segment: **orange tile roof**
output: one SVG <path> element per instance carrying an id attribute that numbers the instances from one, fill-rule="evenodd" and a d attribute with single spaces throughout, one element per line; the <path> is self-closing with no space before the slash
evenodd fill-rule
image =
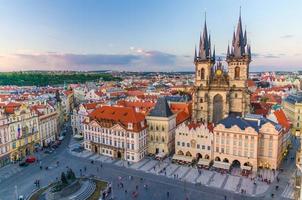
<path id="1" fill-rule="evenodd" d="M 129 90 L 131 91 L 127 91 L 127 95 L 130 96 L 135 96 L 144 95 L 144 92 L 143 92 L 139 90 Z"/>
<path id="2" fill-rule="evenodd" d="M 87 103 L 82 105 L 86 108 L 85 109 L 89 110 L 94 109 L 100 105 L 104 104 L 102 103 L 104 102 L 95 102 L 91 103 Z"/>
<path id="3" fill-rule="evenodd" d="M 247 82 L 248 87 L 256 87 L 256 85 L 254 81 L 250 79 L 248 79 Z"/>
<path id="4" fill-rule="evenodd" d="M 129 101 L 121 100 L 117 102 L 117 105 L 120 105 L 126 107 L 138 108 L 147 112 L 155 106 L 155 102 L 151 101 Z"/>
<path id="5" fill-rule="evenodd" d="M 170 104 L 170 109 L 173 111 L 184 111 L 190 115 L 191 115 L 192 111 L 192 102 L 184 103 L 183 102 L 181 103 L 174 102 Z"/>
<path id="6" fill-rule="evenodd" d="M 183 111 L 179 111 L 177 114 L 176 119 L 176 124 L 178 125 L 182 123 L 190 118 L 190 116 L 187 112 Z"/>
<path id="7" fill-rule="evenodd" d="M 285 114 L 283 110 L 281 109 L 277 110 L 274 113 L 275 116 L 279 124 L 285 128 L 288 129 L 290 128 L 290 123 Z"/>
<path id="8" fill-rule="evenodd" d="M 133 130 L 138 132 L 146 128 L 146 122 L 142 128 L 141 124 L 142 121 L 145 121 L 145 117 L 143 114 L 135 112 L 134 109 L 127 107 L 118 107 L 108 106 L 104 106 L 96 109 L 88 116 L 93 120 L 97 120 L 99 122 L 105 122 L 105 123 L 109 121 L 113 122 L 114 124 L 118 124 L 122 125 L 126 129 L 128 129 L 128 123 L 133 123 Z"/>

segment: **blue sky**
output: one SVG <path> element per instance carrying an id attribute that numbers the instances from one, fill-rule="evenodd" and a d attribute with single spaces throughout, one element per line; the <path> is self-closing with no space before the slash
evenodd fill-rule
<path id="1" fill-rule="evenodd" d="M 213 0 L 209 1 L 203 0 L 68 0 L 14 0 L 1 0 L 0 9 L 0 71 L 37 69 L 54 70 L 61 69 L 84 70 L 95 70 L 110 69 L 144 71 L 165 71 L 194 70 L 193 60 L 194 46 L 198 43 L 204 20 L 204 14 L 206 10 L 208 28 L 211 34 L 212 42 L 216 47 L 217 55 L 223 56 L 238 20 L 239 7 L 242 6 L 242 13 L 243 27 L 247 28 L 248 36 L 254 55 L 251 69 L 256 71 L 265 70 L 273 70 L 302 69 L 302 28 L 301 24 L 302 14 L 302 0 L 285 1 L 281 0 Z"/>

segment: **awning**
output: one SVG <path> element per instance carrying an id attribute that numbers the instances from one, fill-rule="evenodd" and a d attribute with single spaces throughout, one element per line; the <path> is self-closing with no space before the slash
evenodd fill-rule
<path id="1" fill-rule="evenodd" d="M 174 154 L 173 158 L 171 159 L 174 160 L 188 162 L 192 162 L 193 158 L 194 157 L 192 157 L 181 155 Z"/>
<path id="2" fill-rule="evenodd" d="M 218 161 L 214 161 L 214 163 L 213 167 L 221 169 L 229 170 L 229 169 L 231 165 L 232 164 L 224 162 Z"/>
<path id="3" fill-rule="evenodd" d="M 73 136 L 75 137 L 73 138 L 78 139 L 83 139 L 83 136 L 78 134 Z"/>
<path id="4" fill-rule="evenodd" d="M 198 164 L 199 165 L 209 166 L 210 162 L 210 160 L 208 159 L 199 159 Z"/>
<path id="5" fill-rule="evenodd" d="M 166 157 L 167 154 L 163 153 L 158 153 L 158 155 L 157 153 L 155 157 L 158 158 L 162 158 Z"/>
<path id="6" fill-rule="evenodd" d="M 253 168 L 250 166 L 244 166 L 244 164 L 241 168 L 243 169 L 241 170 L 251 170 Z"/>

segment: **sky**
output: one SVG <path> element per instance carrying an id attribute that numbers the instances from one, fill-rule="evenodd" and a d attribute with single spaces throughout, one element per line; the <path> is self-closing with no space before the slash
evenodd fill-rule
<path id="1" fill-rule="evenodd" d="M 143 71 L 193 71 L 194 46 L 198 45 L 200 32 L 202 31 L 206 13 L 206 19 L 212 42 L 216 49 L 216 55 L 223 59 L 228 45 L 231 41 L 233 32 L 238 22 L 240 6 L 243 26 L 247 31 L 248 40 L 251 46 L 253 55 L 251 65 L 251 71 L 285 70 L 302 70 L 302 11 L 302 0 L 210 0 L 70 0 L 0 0 L 0 71 L 33 70 L 108 70 Z"/>

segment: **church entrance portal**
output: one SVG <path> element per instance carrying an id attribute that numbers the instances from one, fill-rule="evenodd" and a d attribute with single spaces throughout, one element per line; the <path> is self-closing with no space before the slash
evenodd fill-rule
<path id="1" fill-rule="evenodd" d="M 219 94 L 218 94 L 214 96 L 213 103 L 213 122 L 216 123 L 223 118 L 223 99 L 221 95 Z"/>

